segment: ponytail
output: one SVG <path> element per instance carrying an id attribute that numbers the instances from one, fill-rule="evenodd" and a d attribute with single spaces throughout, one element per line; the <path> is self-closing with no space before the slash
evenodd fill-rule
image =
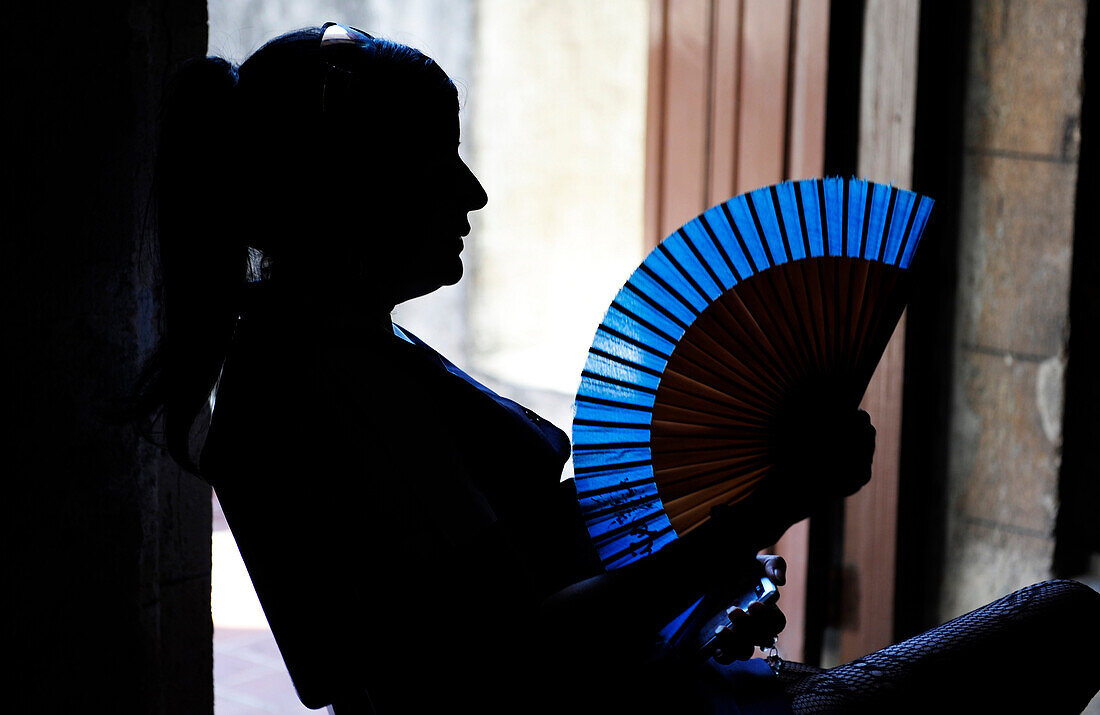
<path id="1" fill-rule="evenodd" d="M 224 59 L 210 57 L 193 60 L 181 67 L 166 90 L 156 166 L 155 190 L 162 317 L 161 342 L 143 377 L 136 410 L 150 423 L 158 421 L 169 453 L 183 467 L 198 474 L 191 436 L 197 419 L 203 412 L 219 375 L 237 317 L 246 276 L 248 249 L 237 219 L 232 192 L 227 187 L 232 165 L 237 109 L 236 68 Z"/>

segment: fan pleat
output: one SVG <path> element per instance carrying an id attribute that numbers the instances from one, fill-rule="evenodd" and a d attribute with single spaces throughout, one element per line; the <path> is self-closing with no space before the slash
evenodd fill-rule
<path id="1" fill-rule="evenodd" d="M 582 512 L 604 565 L 612 569 L 648 555 L 708 519 L 712 507 L 745 499 L 773 471 L 778 417 L 793 394 L 804 387 L 826 386 L 842 399 L 857 404 L 904 308 L 907 271 L 932 208 L 932 200 L 891 186 L 835 178 L 782 183 L 737 196 L 689 221 L 656 247 L 618 292 L 596 333 L 580 380 L 573 428 L 575 476 Z"/>

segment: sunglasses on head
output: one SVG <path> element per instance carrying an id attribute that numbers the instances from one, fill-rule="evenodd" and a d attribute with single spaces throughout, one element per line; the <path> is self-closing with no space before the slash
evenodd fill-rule
<path id="1" fill-rule="evenodd" d="M 323 26 L 319 45 L 321 61 L 324 69 L 321 91 L 321 105 L 322 113 L 339 103 L 339 97 L 345 93 L 350 83 L 353 74 L 351 70 L 340 63 L 340 52 L 337 47 L 364 45 L 374 40 L 373 36 L 357 28 L 327 21 Z"/>

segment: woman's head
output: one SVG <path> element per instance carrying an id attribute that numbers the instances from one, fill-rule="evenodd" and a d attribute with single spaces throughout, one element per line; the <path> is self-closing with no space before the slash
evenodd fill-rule
<path id="1" fill-rule="evenodd" d="M 158 158 L 157 199 L 165 323 L 163 346 L 144 397 L 147 408 L 164 407 L 168 443 L 177 459 L 186 462 L 187 431 L 213 386 L 240 308 L 250 248 L 264 254 L 264 276 L 304 301 L 354 301 L 369 310 L 385 311 L 394 305 L 460 279 L 462 238 L 469 230 L 467 214 L 486 204 L 483 188 L 459 157 L 458 95 L 454 84 L 437 64 L 415 49 L 337 27 L 296 30 L 268 42 L 237 69 L 220 58 L 202 58 L 182 68 L 166 95 Z"/>
<path id="2" fill-rule="evenodd" d="M 295 271 L 294 280 L 367 282 L 390 305 L 454 282 L 461 276 L 460 236 L 469 230 L 467 212 L 481 208 L 487 200 L 479 183 L 459 157 L 458 93 L 452 81 L 436 63 L 413 48 L 368 36 L 339 26 L 296 31 L 268 43 L 240 67 L 238 88 L 242 129 L 250 132 L 243 148 L 248 164 L 247 215 L 262 226 L 253 243 L 272 258 L 274 275 Z"/>

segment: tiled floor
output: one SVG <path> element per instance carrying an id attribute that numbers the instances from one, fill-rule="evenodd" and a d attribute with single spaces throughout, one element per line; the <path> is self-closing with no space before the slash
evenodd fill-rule
<path id="1" fill-rule="evenodd" d="M 300 704 L 237 550 L 215 497 L 214 508 L 212 612 L 214 620 L 214 657 L 215 715 L 249 715 L 259 713 L 316 713 Z"/>

